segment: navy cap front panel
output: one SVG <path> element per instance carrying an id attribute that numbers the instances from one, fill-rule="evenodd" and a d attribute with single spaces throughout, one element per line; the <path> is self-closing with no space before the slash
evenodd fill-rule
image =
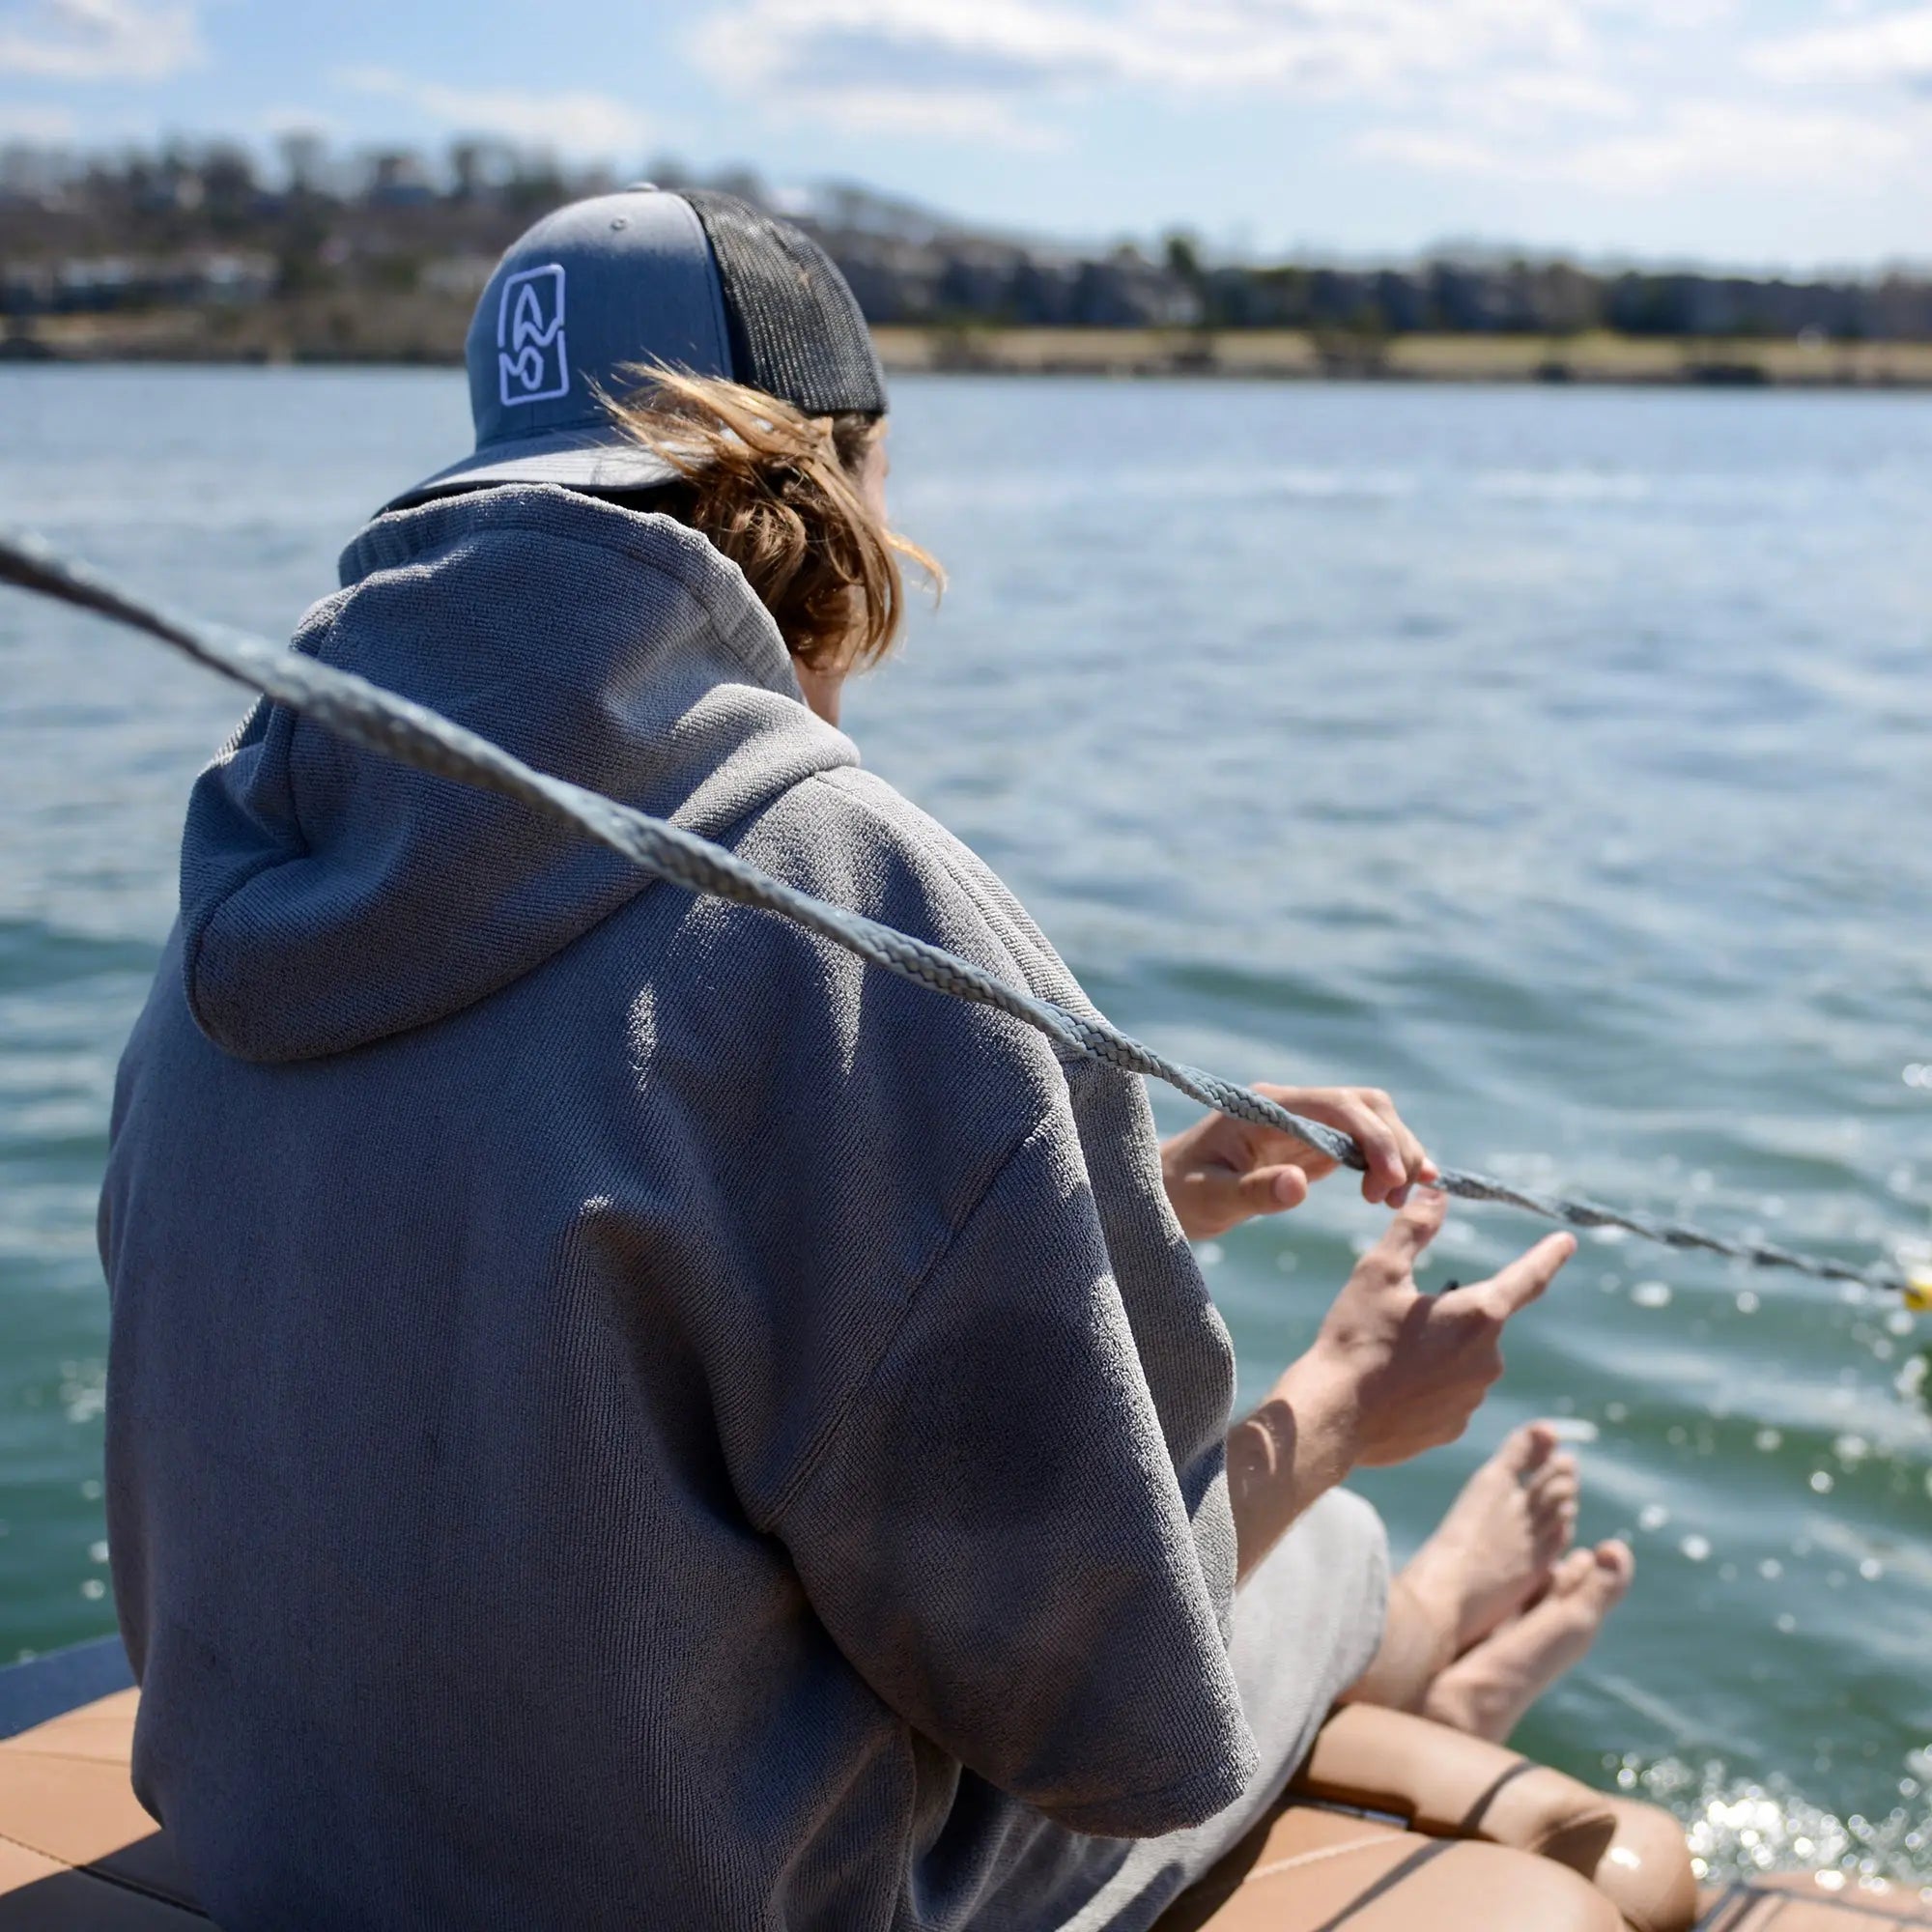
<path id="1" fill-rule="evenodd" d="M 480 301 L 468 338 L 468 363 L 478 448 L 565 429 L 607 425 L 598 393 L 621 394 L 630 383 L 619 371 L 637 362 L 659 362 L 712 376 L 733 376 L 721 287 L 711 248 L 696 213 L 682 198 L 666 190 L 634 189 L 571 205 L 539 222 L 499 263 Z"/>

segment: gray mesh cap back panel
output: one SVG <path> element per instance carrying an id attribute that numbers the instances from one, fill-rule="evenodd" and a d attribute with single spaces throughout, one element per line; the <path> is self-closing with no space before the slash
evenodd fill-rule
<path id="1" fill-rule="evenodd" d="M 735 197 L 716 190 L 681 189 L 707 235 L 718 266 L 737 381 L 791 403 L 808 414 L 884 413 L 888 406 L 885 378 L 862 312 L 841 272 L 815 242 L 789 224 L 762 214 Z"/>

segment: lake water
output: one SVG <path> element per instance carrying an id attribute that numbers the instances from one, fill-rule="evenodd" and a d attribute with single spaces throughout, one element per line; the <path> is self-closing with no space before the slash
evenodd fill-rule
<path id="1" fill-rule="evenodd" d="M 902 523 L 952 566 L 953 586 L 897 661 L 850 696 L 848 724 L 871 763 L 980 848 L 1028 900 L 1111 1018 L 1232 1075 L 1385 1085 L 1442 1157 L 1867 1262 L 1932 1230 L 1932 398 L 957 381 L 899 384 L 894 487 Z M 1634 1594 L 1590 1662 L 1536 1714 L 1519 1741 L 1591 1779 L 1644 1787 L 1697 1820 L 1716 1865 L 1862 1860 L 1899 1874 L 1931 1867 L 1932 1433 L 1923 1400 L 1927 1333 L 1876 1300 L 1594 1239 L 1512 1336 L 1510 1375 L 1463 1445 L 1364 1484 L 1409 1544 L 1509 1425 L 1541 1412 L 1573 1418 L 1584 1441 L 1586 1535 L 1627 1534 L 1640 1561 Z M 187 783 L 244 706 L 237 693 L 129 637 L 5 595 L 0 637 L 0 1660 L 111 1630 L 99 1490 L 105 1312 L 92 1232 L 113 1066 L 173 908 L 177 826 Z M 334 554 L 375 502 L 468 444 L 461 380 L 442 373 L 0 371 L 0 521 L 26 525 L 192 610 L 280 636 L 333 581 Z M 1377 1217 L 1336 1184 L 1292 1218 L 1243 1229 L 1203 1254 L 1256 1394 L 1307 1337 Z M 1440 1244 L 1440 1272 L 1479 1273 L 1539 1232 L 1494 1211 L 1460 1213 Z"/>

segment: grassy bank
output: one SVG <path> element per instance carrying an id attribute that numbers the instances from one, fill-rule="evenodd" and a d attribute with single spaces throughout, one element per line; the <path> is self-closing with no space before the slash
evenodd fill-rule
<path id="1" fill-rule="evenodd" d="M 1798 341 L 1622 336 L 1601 331 L 1577 336 L 1427 334 L 1368 338 L 1271 330 L 1215 332 L 1080 329 L 886 329 L 875 332 L 889 367 L 905 370 L 974 370 L 1017 374 L 1182 375 L 1305 380 L 1328 378 L 1461 382 L 1570 381 L 1605 384 L 1734 384 L 1740 385 L 1932 386 L 1932 343 L 1818 344 Z"/>
<path id="2" fill-rule="evenodd" d="M 1840 343 L 1751 338 L 1434 334 L 1380 337 L 1291 330 L 1201 331 L 1119 328 L 881 327 L 875 332 L 883 358 L 892 371 L 1302 380 L 1353 379 L 1457 382 L 1565 382 L 1634 384 L 1700 384 L 1792 386 L 1932 387 L 1932 342 Z M 189 309 L 47 318 L 0 339 L 0 359 L 452 364 L 460 358 L 469 302 L 412 294 L 369 305 L 324 298 L 224 309 Z"/>

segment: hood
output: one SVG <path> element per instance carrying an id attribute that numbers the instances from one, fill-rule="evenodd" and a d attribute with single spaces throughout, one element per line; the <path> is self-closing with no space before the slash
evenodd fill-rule
<path id="1" fill-rule="evenodd" d="M 481 491 L 379 518 L 343 554 L 343 589 L 307 614 L 294 647 L 434 707 L 540 768 L 715 838 L 812 773 L 858 761 L 850 742 L 805 708 L 780 634 L 737 569 L 690 527 L 544 485 Z M 223 1050 L 250 1061 L 286 1062 L 341 1052 L 446 1017 L 525 976 L 654 882 L 621 858 L 521 806 L 360 751 L 277 705 L 262 702 L 195 785 L 185 829 L 181 880 L 185 995 L 198 1025 Z"/>

